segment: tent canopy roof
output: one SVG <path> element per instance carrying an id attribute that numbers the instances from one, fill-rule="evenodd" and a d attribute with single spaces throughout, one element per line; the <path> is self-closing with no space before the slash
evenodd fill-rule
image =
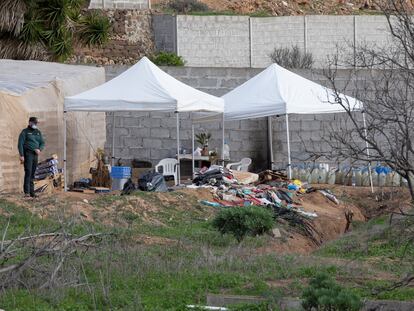
<path id="1" fill-rule="evenodd" d="M 237 120 L 288 114 L 317 114 L 326 113 L 345 112 L 342 106 L 336 102 L 337 99 L 333 91 L 298 75 L 276 64 L 272 64 L 268 68 L 238 87 L 221 97 L 225 100 L 224 120 Z M 339 94 L 340 98 L 351 106 L 351 110 L 357 110 L 362 108 L 362 103 L 351 97 Z M 220 120 L 222 116 L 216 115 L 214 116 L 200 118 L 198 121 Z"/>
<path id="2" fill-rule="evenodd" d="M 150 61 L 147 57 L 143 57 L 139 62 L 115 78 L 97 87 L 77 95 L 65 98 L 65 111 L 160 111 L 171 112 L 198 111 L 217 112 L 222 113 L 224 109 L 224 100 L 197 90 L 177 80 L 163 71 Z"/>

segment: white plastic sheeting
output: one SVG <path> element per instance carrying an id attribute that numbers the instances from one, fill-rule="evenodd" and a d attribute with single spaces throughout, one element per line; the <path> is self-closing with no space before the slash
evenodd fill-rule
<path id="1" fill-rule="evenodd" d="M 46 88 L 54 81 L 59 82 L 66 81 L 74 81 L 73 85 L 80 82 L 76 78 L 80 76 L 91 75 L 100 69 L 89 66 L 72 66 L 63 64 L 39 61 L 21 61 L 2 59 L 0 62 L 0 92 L 12 95 L 21 95 L 33 89 Z M 74 88 L 79 92 L 79 87 Z"/>
<path id="2" fill-rule="evenodd" d="M 316 114 L 342 112 L 345 111 L 342 106 L 336 103 L 337 99 L 333 91 L 316 83 L 302 77 L 276 64 L 272 64 L 266 69 L 248 81 L 221 97 L 225 100 L 224 120 L 238 120 L 289 114 Z M 362 103 L 351 97 L 339 93 L 339 98 L 349 104 L 352 110 L 358 110 L 362 108 Z M 219 120 L 223 117 L 219 115 L 200 117 L 197 121 L 206 121 Z"/>
<path id="3" fill-rule="evenodd" d="M 118 76 L 104 84 L 82 93 L 65 99 L 65 111 L 155 111 L 174 112 L 197 111 L 224 112 L 224 100 L 197 90 L 177 80 L 163 71 L 151 62 L 148 58 L 144 57 L 136 64 Z"/>

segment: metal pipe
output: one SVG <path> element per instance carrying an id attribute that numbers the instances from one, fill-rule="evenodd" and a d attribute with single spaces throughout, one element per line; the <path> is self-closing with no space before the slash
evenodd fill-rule
<path id="1" fill-rule="evenodd" d="M 288 114 L 285 115 L 286 119 L 286 125 L 287 139 L 288 157 L 288 177 L 290 180 L 292 175 L 291 162 L 291 156 L 290 141 L 289 124 Z"/>
<path id="2" fill-rule="evenodd" d="M 112 129 L 112 141 L 111 148 L 112 146 L 111 157 L 111 165 L 113 166 L 115 165 L 114 161 L 115 163 L 115 112 L 113 112 Z"/>
<path id="3" fill-rule="evenodd" d="M 195 177 L 195 166 L 194 151 L 195 146 L 194 131 L 194 124 L 192 124 L 192 179 L 196 178 Z"/>
<path id="4" fill-rule="evenodd" d="M 63 128 L 64 126 L 63 133 L 64 146 L 63 150 L 64 174 L 64 192 L 68 191 L 67 190 L 67 148 L 66 146 L 67 142 L 67 119 L 66 115 L 67 113 L 65 110 L 63 113 Z"/>
<path id="5" fill-rule="evenodd" d="M 371 165 L 370 154 L 368 141 L 367 138 L 368 138 L 367 133 L 367 129 L 365 112 L 363 110 L 362 115 L 363 117 L 364 131 L 366 146 L 366 151 L 368 159 L 368 166 L 370 182 L 371 190 L 373 194 L 374 192 L 373 183 Z"/>
<path id="6" fill-rule="evenodd" d="M 224 153 L 225 137 L 225 119 L 224 114 L 223 112 L 222 125 L 222 153 L 221 151 L 222 162 L 223 168 L 225 164 Z"/>
<path id="7" fill-rule="evenodd" d="M 273 151 L 273 137 L 272 122 L 272 118 L 270 115 L 267 119 L 268 123 L 268 141 L 269 155 L 270 169 L 273 169 L 274 160 Z"/>
<path id="8" fill-rule="evenodd" d="M 177 162 L 178 160 L 177 169 L 177 185 L 180 185 L 181 182 L 180 181 L 180 145 L 179 127 L 179 113 L 180 112 L 176 111 L 176 127 L 177 133 Z"/>

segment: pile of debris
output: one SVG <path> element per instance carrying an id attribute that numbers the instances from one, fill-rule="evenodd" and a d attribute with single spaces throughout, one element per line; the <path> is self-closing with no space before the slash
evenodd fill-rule
<path id="1" fill-rule="evenodd" d="M 205 200 L 199 201 L 203 204 L 219 208 L 229 208 L 237 206 L 262 206 L 270 209 L 274 212 L 274 216 L 277 221 L 288 225 L 298 231 L 302 234 L 310 237 L 313 242 L 318 245 L 321 243 L 321 239 L 317 233 L 311 220 L 319 216 L 314 212 L 305 211 L 301 206 L 302 199 L 309 193 L 317 191 L 336 204 L 340 204 L 337 198 L 328 190 L 317 190 L 307 183 L 303 183 L 298 180 L 289 180 L 284 172 L 276 171 L 265 171 L 258 174 L 243 172 L 232 171 L 219 166 L 214 166 L 202 172 L 193 180 L 193 184 L 189 188 L 207 187 L 211 188 L 214 200 L 210 201 Z M 252 180 L 254 181 L 246 184 L 245 180 Z M 236 178 L 243 175 L 243 178 Z"/>
<path id="2" fill-rule="evenodd" d="M 58 157 L 55 153 L 52 157 L 45 160 L 39 163 L 36 170 L 35 175 L 34 185 L 35 189 L 35 193 L 39 194 L 40 193 L 46 193 L 51 194 L 55 190 L 63 190 L 64 184 L 64 177 L 62 169 L 58 169 Z"/>

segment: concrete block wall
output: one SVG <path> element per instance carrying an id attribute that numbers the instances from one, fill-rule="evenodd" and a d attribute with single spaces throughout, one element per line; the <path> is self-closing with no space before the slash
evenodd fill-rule
<path id="1" fill-rule="evenodd" d="M 167 157 L 174 157 L 176 153 L 176 116 L 172 113 L 166 113 L 116 113 L 115 122 L 115 152 L 117 158 L 148 160 L 155 164 L 161 159 Z M 347 117 L 343 114 L 327 114 L 323 115 L 290 115 L 290 132 L 292 157 L 294 162 L 302 162 L 308 158 L 305 150 L 329 150 L 328 145 L 323 138 L 329 130 L 334 130 Z M 262 69 L 246 68 L 206 68 L 184 67 L 164 67 L 163 70 L 185 83 L 198 89 L 220 97 L 257 74 Z M 231 159 L 237 161 L 244 157 L 253 158 L 257 171 L 268 166 L 267 149 L 267 120 L 263 118 L 249 120 L 226 122 L 225 127 L 225 137 L 228 141 L 231 153 Z M 285 167 L 287 163 L 286 125 L 284 117 L 273 117 L 272 125 L 273 131 L 273 146 L 274 162 L 277 167 Z M 213 137 L 209 148 L 221 151 L 221 122 L 213 122 L 208 124 L 196 125 L 195 132 L 207 131 L 211 133 Z M 180 135 L 182 142 L 182 147 L 191 150 L 191 124 L 189 112 L 180 115 L 181 124 Z M 297 73 L 320 84 L 328 86 L 327 81 L 319 71 L 302 70 Z M 107 80 L 111 79 L 128 68 L 127 66 L 107 66 L 106 71 Z M 107 138 L 106 148 L 110 153 L 112 132 L 113 116 L 107 114 Z M 338 73 L 338 84 L 345 83 L 349 78 L 349 71 L 343 70 Z M 348 95 L 352 95 L 352 83 L 350 83 Z"/>
<path id="2" fill-rule="evenodd" d="M 150 7 L 150 0 L 91 0 L 89 5 L 89 9 L 149 9 Z"/>
<path id="3" fill-rule="evenodd" d="M 188 66 L 203 67 L 209 66 L 216 67 L 250 67 L 249 22 L 249 17 L 245 16 L 195 16 L 181 15 L 177 17 L 177 50 L 179 55 L 182 55 Z"/>
<path id="4" fill-rule="evenodd" d="M 348 46 L 354 43 L 354 16 L 322 16 L 316 15 L 312 16 L 306 17 L 306 51 L 310 53 L 314 56 L 315 64 L 315 68 L 323 68 L 327 63 L 329 57 L 336 54 L 338 49 L 344 52 L 353 53 L 353 50 Z"/>
<path id="5" fill-rule="evenodd" d="M 272 17 L 262 18 L 251 18 L 252 28 L 251 42 L 252 48 L 252 67 L 266 67 L 270 62 L 270 55 L 275 48 L 279 48 L 297 46 L 303 51 L 305 50 L 305 23 L 303 18 L 299 18 L 295 16 L 288 16 L 276 18 Z"/>
<path id="6" fill-rule="evenodd" d="M 155 41 L 163 48 L 163 42 L 170 40 L 176 40 L 175 51 L 184 58 L 187 66 L 206 67 L 247 67 L 262 68 L 267 66 L 271 63 L 270 54 L 276 48 L 297 46 L 304 51 L 311 52 L 315 59 L 315 68 L 323 68 L 326 63 L 328 57 L 336 54 L 338 49 L 343 52 L 353 53 L 351 46 L 362 42 L 374 44 L 381 48 L 389 43 L 391 38 L 388 24 L 385 16 L 298 16 L 276 17 L 218 16 L 169 16 L 163 15 L 156 18 L 154 26 Z M 174 44 L 168 43 L 169 49 Z M 156 23 L 161 23 L 158 28 Z M 175 19 L 176 27 L 173 26 Z"/>

